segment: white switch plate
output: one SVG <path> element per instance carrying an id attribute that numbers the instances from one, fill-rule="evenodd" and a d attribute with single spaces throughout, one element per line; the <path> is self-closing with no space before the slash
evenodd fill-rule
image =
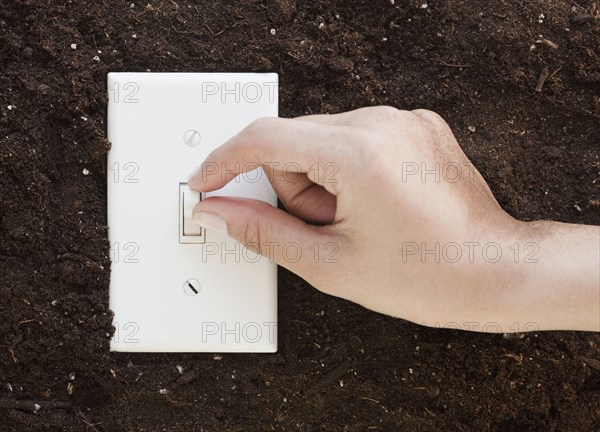
<path id="1" fill-rule="evenodd" d="M 278 115 L 278 75 L 270 73 L 108 73 L 108 138 L 112 145 L 108 158 L 108 220 L 111 257 L 110 307 L 114 313 L 115 332 L 110 350 L 133 352 L 275 352 L 277 348 L 277 265 L 248 250 L 226 235 L 208 230 L 195 231 L 189 224 L 184 231 L 181 225 L 190 212 L 179 200 L 197 201 L 199 196 L 185 195 L 187 175 L 213 150 L 257 118 Z M 258 171 L 236 179 L 220 190 L 205 195 L 234 196 L 260 199 L 276 206 L 276 196 L 263 172 Z"/>

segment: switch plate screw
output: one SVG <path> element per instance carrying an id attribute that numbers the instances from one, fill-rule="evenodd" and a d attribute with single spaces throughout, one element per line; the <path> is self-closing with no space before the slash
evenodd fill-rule
<path id="1" fill-rule="evenodd" d="M 183 138 L 185 144 L 190 147 L 195 147 L 200 144 L 201 140 L 201 136 L 199 132 L 195 130 L 189 129 L 191 130 L 186 131 Z"/>
<path id="2" fill-rule="evenodd" d="M 183 289 L 185 293 L 189 296 L 193 296 L 198 295 L 201 289 L 201 286 L 198 280 L 194 279 L 187 279 L 183 285 Z"/>

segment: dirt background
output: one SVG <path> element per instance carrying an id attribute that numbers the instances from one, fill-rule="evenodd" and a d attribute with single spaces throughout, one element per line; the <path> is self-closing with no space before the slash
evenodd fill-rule
<path id="1" fill-rule="evenodd" d="M 592 1 L 395 1 L 386 0 L 197 2 L 173 1 L 0 1 L 0 431 L 262 431 L 266 430 L 389 431 L 600 431 L 600 335 L 568 332 L 525 335 L 519 338 L 428 329 L 377 314 L 319 293 L 294 275 L 280 270 L 280 351 L 275 355 L 132 355 L 107 352 L 112 328 L 108 300 L 109 267 L 106 219 L 106 73 L 112 71 L 274 71 L 280 73 L 281 116 L 340 111 L 376 104 L 437 110 L 450 122 L 463 148 L 488 181 L 502 206 L 517 218 L 600 224 L 600 3 Z M 545 67 L 551 73 L 540 92 L 533 91 Z M 43 407 L 33 413 L 33 402 Z"/>

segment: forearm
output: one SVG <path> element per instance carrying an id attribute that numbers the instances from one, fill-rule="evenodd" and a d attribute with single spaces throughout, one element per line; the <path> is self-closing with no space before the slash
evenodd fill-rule
<path id="1" fill-rule="evenodd" d="M 529 330 L 571 330 L 600 331 L 600 227 L 541 221 L 523 224 L 523 240 L 531 243 L 538 252 L 527 262 L 512 263 L 513 268 L 508 271 L 514 275 L 513 283 L 509 284 L 500 302 L 508 313 L 505 318 L 521 324 L 521 329 L 527 323 L 531 323 Z"/>

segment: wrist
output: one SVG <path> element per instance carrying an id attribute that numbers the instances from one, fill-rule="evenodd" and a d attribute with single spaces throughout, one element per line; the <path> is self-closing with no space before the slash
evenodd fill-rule
<path id="1" fill-rule="evenodd" d="M 511 253 L 493 275 L 495 282 L 490 283 L 497 299 L 496 318 L 512 331 L 545 330 L 600 330 L 600 227 L 575 225 L 543 221 L 517 222 L 513 225 L 509 241 L 508 249 Z"/>

